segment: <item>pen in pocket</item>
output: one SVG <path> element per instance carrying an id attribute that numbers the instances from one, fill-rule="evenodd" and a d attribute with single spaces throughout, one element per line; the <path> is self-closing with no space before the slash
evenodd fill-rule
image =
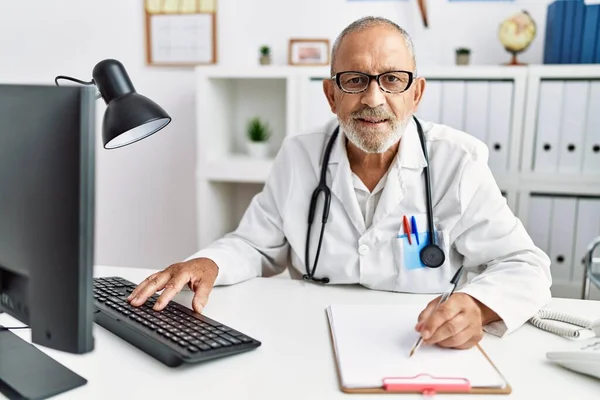
<path id="1" fill-rule="evenodd" d="M 412 216 L 411 219 L 412 230 L 415 234 L 416 241 L 417 245 L 420 245 L 419 234 L 419 232 L 416 224 L 416 220 L 414 216 Z"/>
<path id="2" fill-rule="evenodd" d="M 410 245 L 412 245 L 411 230 L 408 221 L 407 217 L 404 215 L 403 217 L 404 231 L 407 236 L 409 244 Z"/>

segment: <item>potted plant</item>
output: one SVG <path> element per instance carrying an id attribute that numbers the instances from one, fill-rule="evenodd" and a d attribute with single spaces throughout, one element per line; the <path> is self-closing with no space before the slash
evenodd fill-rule
<path id="1" fill-rule="evenodd" d="M 460 47 L 462 48 L 457 48 L 455 52 L 456 54 L 456 64 L 459 65 L 469 65 L 470 53 L 471 52 L 469 48 L 464 48 Z"/>
<path id="2" fill-rule="evenodd" d="M 270 47 L 266 45 L 264 45 L 260 47 L 260 64 L 263 65 L 267 65 L 271 63 L 271 60 Z"/>
<path id="3" fill-rule="evenodd" d="M 260 158 L 267 158 L 269 154 L 269 145 L 268 141 L 270 137 L 270 130 L 267 123 L 262 121 L 259 117 L 255 117 L 250 119 L 247 125 L 247 133 L 248 143 L 247 141 L 248 154 L 253 157 Z"/>

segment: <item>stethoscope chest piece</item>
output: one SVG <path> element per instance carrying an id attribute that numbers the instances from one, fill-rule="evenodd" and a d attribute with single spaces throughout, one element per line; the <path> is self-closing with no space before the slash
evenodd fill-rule
<path id="1" fill-rule="evenodd" d="M 444 264 L 445 259 L 445 255 L 442 249 L 438 245 L 434 244 L 427 244 L 420 252 L 420 258 L 422 263 L 428 267 L 433 268 L 437 268 Z"/>

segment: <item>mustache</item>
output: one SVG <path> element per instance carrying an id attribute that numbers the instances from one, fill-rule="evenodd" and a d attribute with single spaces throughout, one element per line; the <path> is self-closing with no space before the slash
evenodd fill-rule
<path id="1" fill-rule="evenodd" d="M 394 114 L 388 111 L 381 107 L 374 108 L 368 107 L 352 112 L 350 116 L 354 119 L 360 119 L 369 118 L 384 119 L 395 120 L 396 118 Z"/>

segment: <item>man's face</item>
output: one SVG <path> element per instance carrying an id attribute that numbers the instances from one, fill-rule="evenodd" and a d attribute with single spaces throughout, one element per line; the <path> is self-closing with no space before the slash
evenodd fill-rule
<path id="1" fill-rule="evenodd" d="M 341 126 L 348 138 L 355 146 L 368 153 L 381 153 L 397 142 L 401 137 L 420 100 L 425 83 L 423 78 L 417 78 L 406 91 L 399 93 L 387 93 L 381 90 L 375 79 L 371 80 L 367 89 L 359 93 L 351 94 L 343 92 L 333 80 L 324 80 L 324 90 L 332 111 L 337 115 Z M 414 64 L 401 34 L 386 26 L 376 26 L 346 36 L 339 47 L 333 68 L 334 72 L 355 71 L 375 75 L 391 71 L 407 71 L 414 72 Z M 382 84 L 401 87 L 400 80 L 407 75 L 401 73 L 382 77 Z M 347 76 L 343 83 L 348 88 L 359 87 L 361 82 L 366 82 L 363 78 L 356 76 Z"/>

